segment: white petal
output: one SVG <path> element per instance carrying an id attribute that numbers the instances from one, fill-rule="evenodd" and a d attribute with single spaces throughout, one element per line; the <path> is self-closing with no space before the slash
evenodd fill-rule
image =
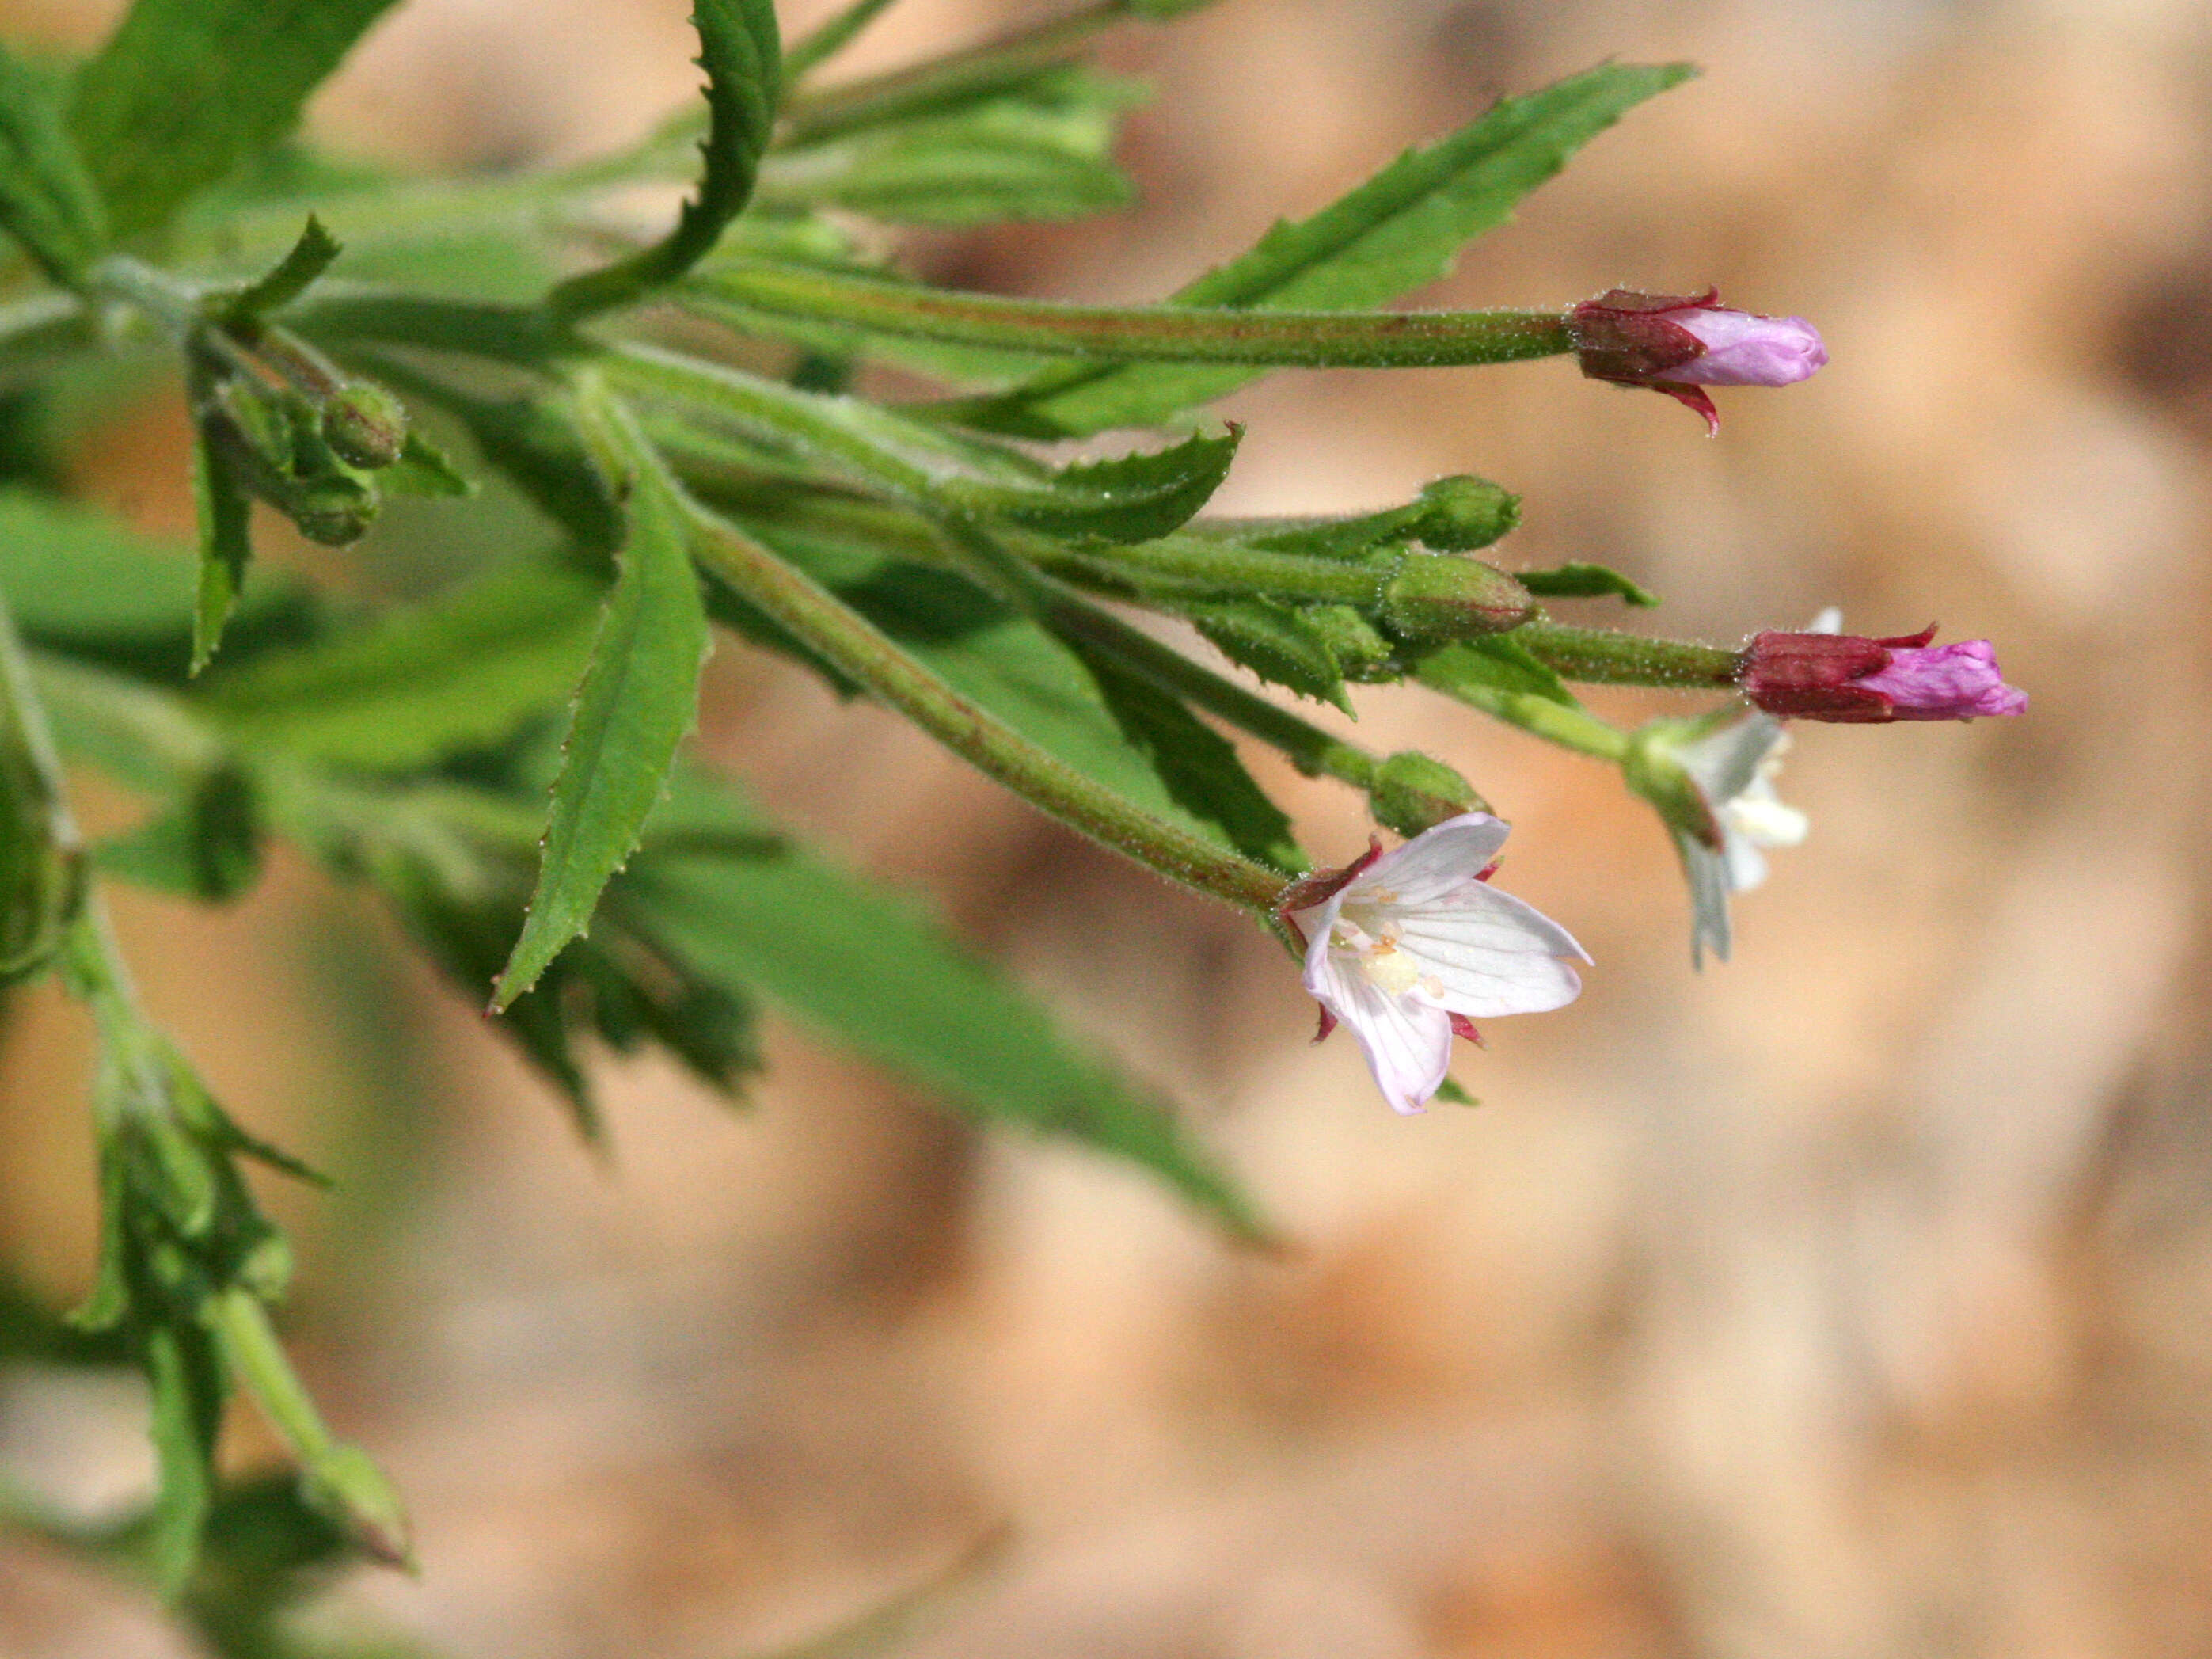
<path id="1" fill-rule="evenodd" d="M 1839 607 L 1832 605 L 1823 608 L 1808 623 L 1805 631 L 1821 634 L 1841 634 L 1843 623 L 1842 613 Z"/>
<path id="2" fill-rule="evenodd" d="M 1705 950 L 1710 947 L 1719 961 L 1728 961 L 1733 939 L 1728 898 L 1732 889 L 1728 860 L 1693 839 L 1678 832 L 1674 836 L 1691 893 L 1692 906 L 1692 964 L 1701 969 Z"/>
<path id="3" fill-rule="evenodd" d="M 1589 959 L 1572 936 L 1524 902 L 1479 884 L 1435 905 L 1392 908 L 1389 918 L 1397 931 L 1400 949 L 1418 962 L 1434 999 L 1451 1011 L 1478 1018 L 1553 1010 L 1573 1000 L 1581 990 L 1580 976 L 1564 957 Z"/>
<path id="4" fill-rule="evenodd" d="M 1356 898 L 1372 896 L 1378 889 L 1395 896 L 1390 902 L 1419 904 L 1432 901 L 1478 875 L 1494 858 L 1508 837 L 1510 827 L 1489 813 L 1474 812 L 1445 820 L 1385 855 L 1355 880 L 1347 890 Z"/>
<path id="5" fill-rule="evenodd" d="M 1413 999 L 1389 996 L 1350 964 L 1332 961 L 1323 966 L 1322 988 L 1309 987 L 1355 1037 L 1386 1100 L 1400 1114 L 1418 1113 L 1442 1084 L 1449 1068 L 1453 1036 L 1447 1011 Z"/>
<path id="6" fill-rule="evenodd" d="M 1693 741 L 1680 744 L 1676 753 L 1709 803 L 1717 809 L 1753 787 L 1762 764 L 1786 739 L 1782 722 L 1763 714 L 1754 714 Z"/>
<path id="7" fill-rule="evenodd" d="M 1748 892 L 1763 884 L 1769 872 L 1768 862 L 1761 851 L 1759 837 L 1743 833 L 1730 813 L 1723 815 L 1721 858 L 1727 889 L 1731 894 Z"/>

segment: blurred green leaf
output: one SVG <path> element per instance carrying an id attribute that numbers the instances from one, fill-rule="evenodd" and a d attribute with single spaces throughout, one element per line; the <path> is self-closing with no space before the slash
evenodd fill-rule
<path id="1" fill-rule="evenodd" d="M 197 597 L 193 611 L 191 672 L 198 675 L 214 657 L 244 587 L 252 556 L 250 526 L 252 498 L 203 424 L 195 439 L 193 480 L 199 539 Z"/>
<path id="2" fill-rule="evenodd" d="M 1149 95 L 1139 83 L 1069 64 L 1047 71 L 957 112 L 866 130 L 801 149 L 780 150 L 763 166 L 760 185 L 764 203 L 836 207 L 895 222 L 959 226 L 1009 221 L 1053 221 L 1083 216 L 1128 204 L 1134 189 L 1110 157 L 1121 116 Z"/>
<path id="3" fill-rule="evenodd" d="M 204 705 L 240 741 L 337 764 L 395 771 L 425 766 L 457 750 L 500 742 L 531 717 L 560 708 L 571 696 L 590 659 L 601 588 L 582 576 L 540 565 L 522 565 L 492 572 L 425 605 L 386 612 L 366 627 L 298 650 L 270 653 L 208 685 Z"/>
<path id="4" fill-rule="evenodd" d="M 1608 568 L 1594 563 L 1571 562 L 1553 568 L 1511 573 L 1530 593 L 1545 598 L 1617 597 L 1633 607 L 1656 607 L 1660 599 L 1632 579 Z"/>
<path id="5" fill-rule="evenodd" d="M 1329 310 L 1372 307 L 1444 276 L 1464 243 L 1504 222 L 1522 197 L 1555 174 L 1577 149 L 1634 106 L 1689 76 L 1691 67 L 1607 64 L 1522 97 L 1503 99 L 1475 122 L 1434 144 L 1409 151 L 1330 207 L 1304 221 L 1278 223 L 1252 250 L 1178 290 L 1173 302 L 1192 306 Z M 1256 377 L 1255 369 L 1125 364 L 1056 368 L 1017 392 L 969 411 L 978 425 L 1038 435 L 1083 434 L 1114 427 L 1154 424 L 1217 398 Z"/>
<path id="6" fill-rule="evenodd" d="M 211 768 L 173 807 L 158 813 L 129 834 L 103 842 L 92 850 L 99 872 L 183 897 L 222 902 L 249 889 L 259 871 L 261 819 L 258 796 L 251 777 L 233 766 Z"/>
<path id="7" fill-rule="evenodd" d="M 563 282 L 554 289 L 550 302 L 565 318 L 580 318 L 629 303 L 678 277 L 711 251 L 726 225 L 743 210 L 751 195 L 760 161 L 771 138 L 781 92 L 780 38 L 772 0 L 695 0 L 692 20 L 702 46 L 699 64 L 708 75 L 708 131 L 703 147 L 705 166 L 697 194 L 684 204 L 677 226 L 664 240 L 620 262 Z"/>
<path id="8" fill-rule="evenodd" d="M 115 234 L 126 238 L 160 226 L 191 197 L 223 179 L 290 133 L 307 98 L 394 0 L 138 0 L 103 48 L 79 70 L 70 125 L 105 199 Z"/>
<path id="9" fill-rule="evenodd" d="M 627 507 L 628 534 L 585 677 L 578 691 L 559 779 L 555 784 L 539 876 L 523 930 L 498 985 L 494 1005 L 502 1010 L 528 989 L 563 946 L 585 930 L 605 884 L 629 857 L 665 788 L 680 741 L 695 722 L 699 675 L 711 644 L 703 600 L 688 550 L 686 520 L 671 488 L 656 469 L 641 468 L 632 482 Z"/>
<path id="10" fill-rule="evenodd" d="M 14 236 L 54 282 L 72 285 L 105 246 L 106 228 L 99 197 L 63 122 L 61 87 L 54 77 L 21 59 L 0 43 L 0 228 Z"/>
<path id="11" fill-rule="evenodd" d="M 325 272 L 343 250 L 312 211 L 298 240 L 276 265 L 224 301 L 222 314 L 235 325 L 250 326 L 268 313 L 277 310 L 296 300 Z"/>
<path id="12" fill-rule="evenodd" d="M 620 881 L 612 901 L 672 953 L 709 980 L 753 986 L 809 1024 L 934 1088 L 973 1115 L 1068 1137 L 1152 1170 L 1242 1237 L 1257 1237 L 1261 1229 L 1243 1198 L 1157 1103 L 1066 1043 L 1037 1006 L 961 951 L 908 903 L 800 854 L 742 860 L 657 858 Z"/>

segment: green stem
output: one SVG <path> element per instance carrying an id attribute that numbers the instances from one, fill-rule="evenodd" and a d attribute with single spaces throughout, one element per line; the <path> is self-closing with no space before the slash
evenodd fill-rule
<path id="1" fill-rule="evenodd" d="M 984 772 L 1071 827 L 1194 890 L 1244 908 L 1267 915 L 1286 885 L 1284 877 L 1146 812 L 1040 748 L 987 711 L 962 697 L 831 594 L 690 497 L 672 477 L 693 525 L 695 556 L 711 573 L 847 675 Z"/>
<path id="2" fill-rule="evenodd" d="M 1510 362 L 1565 353 L 1575 348 L 1564 316 L 1547 311 L 1494 310 L 1397 313 L 1166 307 L 1097 307 L 935 289 L 840 273 L 750 264 L 726 267 L 684 284 L 678 296 L 710 313 L 715 300 L 750 311 L 966 345 L 1047 352 L 1092 359 L 1322 368 L 1443 367 Z"/>
<path id="3" fill-rule="evenodd" d="M 1099 653 L 1174 696 L 1183 697 L 1279 750 L 1307 775 L 1326 775 L 1366 791 L 1375 787 L 1382 760 L 1214 673 L 1046 577 L 1000 539 L 963 522 L 945 526 L 988 581 L 1054 633 Z"/>
<path id="4" fill-rule="evenodd" d="M 1504 689 L 1478 678 L 1457 676 L 1449 671 L 1449 649 L 1424 659 L 1416 667 L 1415 675 L 1424 684 L 1540 738 L 1613 765 L 1625 762 L 1630 753 L 1630 735 L 1587 711 L 1534 692 Z M 1518 638 L 1518 629 L 1507 637 Z"/>
<path id="5" fill-rule="evenodd" d="M 892 3 L 894 0 L 852 0 L 850 3 L 784 51 L 781 64 L 782 81 L 787 90 L 794 87 L 815 68 L 840 52 Z"/>
<path id="6" fill-rule="evenodd" d="M 1538 620 L 1513 630 L 1510 637 L 1565 678 L 1589 683 L 1687 689 L 1734 688 L 1742 663 L 1741 653 L 1692 642 L 1655 639 L 1613 630 L 1577 628 Z"/>
<path id="7" fill-rule="evenodd" d="M 1381 592 L 1402 562 L 1402 552 L 1358 563 L 1243 547 L 1231 542 L 1177 532 L 1148 542 L 1073 550 L 1043 538 L 1021 537 L 1014 541 L 1027 558 L 1091 575 L 1106 574 L 1138 586 L 1168 589 L 1180 592 L 1265 597 L 1297 602 L 1346 604 L 1370 611 L 1380 603 Z"/>

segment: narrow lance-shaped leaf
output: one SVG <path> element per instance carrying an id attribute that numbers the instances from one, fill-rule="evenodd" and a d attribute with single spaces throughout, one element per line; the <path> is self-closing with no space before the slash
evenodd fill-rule
<path id="1" fill-rule="evenodd" d="M 295 128 L 306 100 L 394 0 L 137 0 L 114 34 L 80 71 L 70 116 L 70 128 L 103 195 L 116 235 L 126 237 L 158 227 L 192 196 L 228 177 L 241 162 L 269 148 Z"/>
<path id="2" fill-rule="evenodd" d="M 632 302 L 679 276 L 712 250 L 726 225 L 743 210 L 752 192 L 759 163 L 770 139 L 781 91 L 780 37 L 772 0 L 696 0 L 692 20 L 702 46 L 698 64 L 707 72 L 709 125 L 703 148 L 705 163 L 698 193 L 684 204 L 676 227 L 664 240 L 624 260 L 562 283 L 550 297 L 556 312 L 574 319 Z"/>
<path id="3" fill-rule="evenodd" d="M 265 313 L 283 307 L 304 294 L 333 264 L 343 250 L 312 212 L 298 240 L 274 267 L 230 297 L 224 304 L 223 313 L 233 325 L 251 327 Z"/>
<path id="4" fill-rule="evenodd" d="M 628 411 L 600 403 L 591 410 L 607 460 L 629 472 L 626 535 L 616 579 L 577 699 L 553 796 L 538 881 L 522 932 L 496 989 L 493 1006 L 502 1010 L 532 986 L 562 948 L 586 929 L 603 888 L 631 854 L 666 786 L 680 741 L 695 721 L 699 676 L 710 644 L 703 599 L 688 551 L 686 520 L 672 487 L 630 427 Z"/>
<path id="5" fill-rule="evenodd" d="M 0 983 L 40 968 L 58 950 L 80 890 L 81 872 L 75 831 L 60 791 L 58 760 L 3 595 L 0 595 Z"/>
<path id="6" fill-rule="evenodd" d="M 1616 597 L 1630 606 L 1644 608 L 1657 606 L 1660 599 L 1632 579 L 1605 566 L 1583 562 L 1570 562 L 1556 567 L 1511 573 L 1529 592 L 1543 598 L 1579 598 Z"/>
<path id="7" fill-rule="evenodd" d="M 659 942 L 705 977 L 761 991 L 824 1032 L 916 1078 L 975 1116 L 1066 1137 L 1152 1170 L 1242 1237 L 1261 1231 L 1244 1199 L 1159 1104 L 1068 1044 L 1035 1003 L 965 954 L 905 902 L 808 858 L 791 855 L 722 860 L 659 858 L 617 886 L 614 898 Z"/>
<path id="8" fill-rule="evenodd" d="M 1576 149 L 1632 106 L 1693 74 L 1689 65 L 1637 66 L 1608 64 L 1523 97 L 1503 99 L 1474 123 L 1432 144 L 1408 152 L 1330 207 L 1302 222 L 1278 223 L 1252 249 L 1176 292 L 1174 302 L 1191 306 L 1333 310 L 1376 305 L 1446 275 L 1463 243 L 1504 222 L 1521 198 L 1557 173 Z M 1054 370 L 1007 398 L 971 406 L 968 416 L 981 425 L 1043 435 L 1079 434 L 1121 425 L 1151 424 L 1215 398 L 1254 378 L 1254 369 L 1150 366 L 1091 367 Z"/>
<path id="9" fill-rule="evenodd" d="M 72 284 L 102 249 L 106 235 L 99 198 L 63 123 L 58 87 L 52 79 L 0 46 L 0 228 L 16 238 L 53 281 Z"/>
<path id="10" fill-rule="evenodd" d="M 1131 543 L 1163 536 L 1191 519 L 1218 486 L 1232 461 L 1241 429 L 1202 434 L 1170 447 L 1052 470 L 1011 449 L 945 432 L 892 410 L 849 398 L 816 394 L 641 345 L 625 345 L 607 362 L 609 371 L 641 389 L 712 413 L 757 441 L 802 453 L 808 459 L 933 510 L 1005 522 L 1057 535 Z"/>
<path id="11" fill-rule="evenodd" d="M 530 716 L 559 707 L 570 695 L 592 654 L 598 589 L 582 576 L 544 566 L 526 564 L 493 572 L 423 605 L 386 613 L 369 626 L 295 651 L 268 654 L 210 685 L 205 702 L 222 725 L 250 744 L 344 765 L 396 771 L 426 765 L 460 749 L 501 741 Z"/>
<path id="12" fill-rule="evenodd" d="M 893 222 L 949 225 L 1070 219 L 1122 207 L 1133 198 L 1134 187 L 1110 158 L 1122 113 L 1145 100 L 1147 90 L 1133 82 L 1068 64 L 957 112 L 860 131 L 802 149 L 775 152 L 763 164 L 759 182 L 762 199 L 775 205 L 838 207 Z"/>
<path id="13" fill-rule="evenodd" d="M 203 424 L 195 444 L 193 472 L 199 544 L 197 592 L 193 612 L 191 672 L 201 672 L 214 657 L 244 586 L 252 554 L 250 533 L 251 498 Z"/>

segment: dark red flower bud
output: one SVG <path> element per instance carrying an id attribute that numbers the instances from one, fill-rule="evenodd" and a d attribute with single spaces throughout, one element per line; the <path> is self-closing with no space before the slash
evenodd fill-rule
<path id="1" fill-rule="evenodd" d="M 1746 653 L 1737 682 L 1749 700 L 1769 714 L 1844 723 L 1881 723 L 1900 720 L 1947 720 L 2019 714 L 2026 707 L 2027 694 L 2004 683 L 1988 641 L 1968 641 L 1933 647 L 1934 625 L 1915 635 L 1878 639 L 1826 633 L 1765 632 L 1754 637 Z"/>
<path id="2" fill-rule="evenodd" d="M 1704 387 L 1707 386 L 1784 386 L 1808 378 L 1826 362 L 1826 350 L 1816 330 L 1802 318 L 1772 318 L 1719 306 L 1716 289 L 1694 296 L 1651 295 L 1615 289 L 1571 309 L 1568 319 L 1584 374 L 1613 383 L 1648 387 L 1676 398 L 1706 419 L 1709 429 L 1717 431 L 1717 413 Z"/>

